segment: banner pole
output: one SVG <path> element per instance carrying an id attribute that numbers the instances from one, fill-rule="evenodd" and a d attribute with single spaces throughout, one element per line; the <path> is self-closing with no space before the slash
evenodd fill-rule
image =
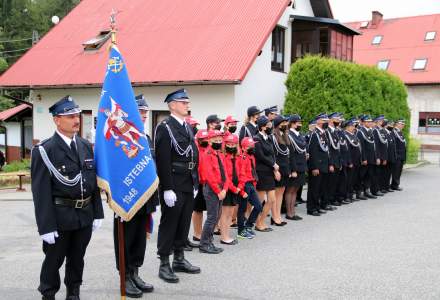
<path id="1" fill-rule="evenodd" d="M 119 258 L 118 256 L 119 264 L 120 286 L 120 288 L 121 300 L 125 300 L 126 299 L 125 286 L 125 246 L 124 225 L 121 218 L 118 218 L 118 240 Z"/>

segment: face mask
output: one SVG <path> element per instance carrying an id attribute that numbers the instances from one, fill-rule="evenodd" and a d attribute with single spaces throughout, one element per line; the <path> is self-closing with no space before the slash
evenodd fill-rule
<path id="1" fill-rule="evenodd" d="M 327 129 L 328 127 L 328 123 L 324 123 L 322 126 L 323 129 Z"/>
<path id="2" fill-rule="evenodd" d="M 255 154 L 255 148 L 248 148 L 247 151 L 247 153 L 251 155 Z"/>
<path id="3" fill-rule="evenodd" d="M 296 129 L 297 131 L 301 131 L 302 127 L 303 126 L 297 126 Z"/>
<path id="4" fill-rule="evenodd" d="M 212 143 L 211 148 L 212 146 L 212 149 L 216 150 L 220 150 L 222 148 L 222 144 L 221 142 L 219 143 Z"/>
<path id="5" fill-rule="evenodd" d="M 285 131 L 287 128 L 287 126 L 285 125 L 283 125 L 279 127 L 281 131 Z"/>
<path id="6" fill-rule="evenodd" d="M 195 136 L 198 131 L 198 128 L 194 127 L 193 129 L 193 133 Z"/>
<path id="7" fill-rule="evenodd" d="M 268 127 L 265 129 L 265 133 L 269 135 L 272 134 L 272 127 Z"/>
<path id="8" fill-rule="evenodd" d="M 232 154 L 236 154 L 237 152 L 237 148 L 235 147 L 230 147 L 226 146 L 225 148 L 226 152 Z"/>
<path id="9" fill-rule="evenodd" d="M 333 125 L 334 123 L 334 127 L 337 127 L 341 124 L 338 122 L 334 122 Z"/>
<path id="10" fill-rule="evenodd" d="M 208 141 L 200 141 L 199 143 L 200 147 L 205 148 L 209 145 Z"/>
<path id="11" fill-rule="evenodd" d="M 230 126 L 228 129 L 229 132 L 231 133 L 235 133 L 237 129 L 237 127 L 235 126 Z"/>
<path id="12" fill-rule="evenodd" d="M 219 124 L 215 126 L 214 129 L 217 130 L 221 130 L 221 125 Z"/>

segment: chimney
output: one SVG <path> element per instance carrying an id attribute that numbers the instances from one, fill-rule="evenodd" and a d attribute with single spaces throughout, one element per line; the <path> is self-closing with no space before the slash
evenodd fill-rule
<path id="1" fill-rule="evenodd" d="M 375 26 L 380 25 L 378 24 L 382 21 L 383 17 L 382 13 L 381 13 L 378 11 L 372 11 L 372 18 L 371 25 Z"/>

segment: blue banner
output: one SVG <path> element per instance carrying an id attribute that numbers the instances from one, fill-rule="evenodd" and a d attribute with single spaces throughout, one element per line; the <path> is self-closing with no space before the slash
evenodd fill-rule
<path id="1" fill-rule="evenodd" d="M 121 54 L 115 45 L 111 47 L 108 63 L 99 105 L 96 130 L 95 147 L 95 160 L 97 169 L 98 185 L 107 192 L 109 205 L 112 210 L 125 221 L 129 221 L 134 215 L 150 198 L 157 188 L 159 182 L 154 161 L 151 155 L 147 138 L 144 133 L 144 125 L 141 120 L 135 100 L 135 96 L 128 75 L 127 69 Z"/>

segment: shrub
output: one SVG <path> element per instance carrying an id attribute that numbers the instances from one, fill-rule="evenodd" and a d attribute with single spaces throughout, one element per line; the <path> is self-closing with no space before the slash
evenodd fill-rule
<path id="1" fill-rule="evenodd" d="M 420 141 L 414 138 L 409 138 L 408 143 L 407 154 L 407 158 L 406 163 L 411 164 L 417 163 L 419 160 L 419 153 L 421 144 Z"/>
<path id="2" fill-rule="evenodd" d="M 2 170 L 6 173 L 11 172 L 25 171 L 29 171 L 30 165 L 30 160 L 28 159 L 23 159 L 25 160 L 18 161 L 14 161 L 5 165 Z"/>
<path id="3" fill-rule="evenodd" d="M 309 120 L 321 112 L 332 112 L 336 111 L 344 113 L 346 118 L 365 113 L 374 116 L 382 114 L 391 119 L 405 118 L 407 126 L 403 132 L 408 138 L 410 116 L 410 112 L 407 102 L 407 92 L 404 84 L 399 78 L 375 67 L 361 65 L 318 56 L 307 56 L 295 62 L 292 66 L 285 84 L 287 88 L 284 110 L 287 114 L 299 113 L 304 120 Z"/>

